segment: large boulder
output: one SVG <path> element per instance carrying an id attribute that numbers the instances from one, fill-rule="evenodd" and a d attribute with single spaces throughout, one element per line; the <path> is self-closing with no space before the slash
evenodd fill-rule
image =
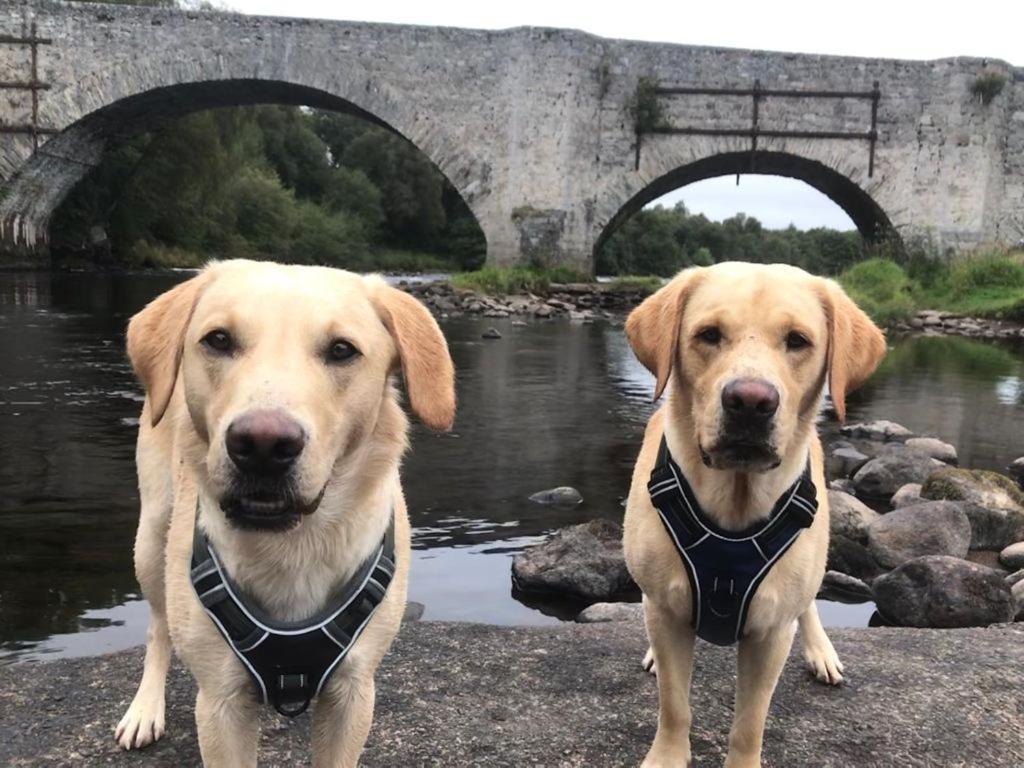
<path id="1" fill-rule="evenodd" d="M 587 523 L 566 528 L 555 533 L 544 542 L 528 549 L 514 557 L 512 567 L 513 580 L 517 588 L 524 592 L 555 594 L 591 602 L 609 601 L 635 593 L 637 588 L 627 570 L 622 549 L 622 526 L 609 520 L 594 520 Z"/>
<path id="2" fill-rule="evenodd" d="M 898 489 L 890 500 L 890 505 L 895 509 L 922 503 L 924 500 L 920 494 L 922 485 L 919 483 L 908 483 Z"/>
<path id="3" fill-rule="evenodd" d="M 879 454 L 861 467 L 852 478 L 858 496 L 876 499 L 890 499 L 899 488 L 909 483 L 923 483 L 931 474 L 945 465 L 926 454 L 900 444 L 894 444 L 885 447 Z"/>
<path id="4" fill-rule="evenodd" d="M 862 543 L 867 542 L 867 529 L 880 515 L 855 497 L 847 493 L 830 489 L 827 493 L 828 497 L 831 534 L 841 536 Z"/>
<path id="5" fill-rule="evenodd" d="M 827 569 L 849 575 L 863 581 L 869 582 L 877 576 L 885 571 L 872 556 L 865 545 L 840 535 L 832 535 L 829 541 L 827 560 Z"/>
<path id="6" fill-rule="evenodd" d="M 933 437 L 917 437 L 905 440 L 905 445 L 910 448 L 923 452 L 935 459 L 947 464 L 955 464 L 959 461 L 956 449 L 953 445 Z"/>
<path id="7" fill-rule="evenodd" d="M 1024 492 L 1009 478 L 993 471 L 953 468 L 944 468 L 930 474 L 923 484 L 921 493 L 925 499 L 965 501 L 992 508 L 1012 509 L 1024 513 Z"/>
<path id="8" fill-rule="evenodd" d="M 925 556 L 910 561 L 873 581 L 872 588 L 877 608 L 886 620 L 904 626 L 946 628 L 980 626 L 1013 621 L 1017 608 L 1011 589 L 999 571 L 971 562 L 950 556 Z"/>
<path id="9" fill-rule="evenodd" d="M 967 555 L 970 543 L 971 531 L 969 520 L 957 504 L 949 502 L 927 502 L 922 504 L 901 508 L 880 517 L 867 528 L 868 549 L 873 558 L 883 567 L 894 568 L 912 559 L 927 555 L 946 555 L 961 558 Z"/>
<path id="10" fill-rule="evenodd" d="M 935 472 L 927 478 L 921 489 L 921 496 L 928 499 L 943 499 L 963 502 L 972 525 L 972 548 L 1001 548 L 1013 542 L 1024 540 L 1024 493 L 1006 476 L 990 471 L 947 468 Z"/>
<path id="11" fill-rule="evenodd" d="M 912 432 L 905 427 L 895 422 L 884 420 L 849 424 L 841 427 L 839 432 L 846 436 L 880 441 L 884 442 L 903 441 L 913 436 Z"/>

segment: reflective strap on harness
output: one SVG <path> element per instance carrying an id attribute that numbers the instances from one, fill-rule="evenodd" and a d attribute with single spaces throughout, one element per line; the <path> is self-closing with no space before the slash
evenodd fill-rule
<path id="1" fill-rule="evenodd" d="M 698 636 L 712 643 L 726 645 L 737 641 L 742 635 L 749 607 L 759 585 L 804 529 L 812 525 L 817 508 L 817 490 L 810 473 L 809 463 L 804 473 L 777 501 L 767 521 L 738 532 L 721 529 L 706 516 L 684 475 L 669 453 L 664 437 L 648 485 L 651 499 L 673 544 L 679 553 L 691 585 L 693 625 Z"/>
<path id="2" fill-rule="evenodd" d="M 193 588 L 205 611 L 249 673 L 259 692 L 261 702 L 270 704 L 281 714 L 292 717 L 304 712 L 363 631 L 384 598 L 395 571 L 394 514 L 381 543 L 326 608 L 313 617 L 300 622 L 275 622 L 249 601 L 229 577 L 212 546 L 197 526 L 195 531 L 190 575 Z"/>

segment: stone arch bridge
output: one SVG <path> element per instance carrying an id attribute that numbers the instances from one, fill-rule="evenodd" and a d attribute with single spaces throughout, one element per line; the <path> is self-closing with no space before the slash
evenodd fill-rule
<path id="1" fill-rule="evenodd" d="M 304 105 L 352 112 L 386 125 L 424 151 L 463 196 L 485 232 L 491 264 L 536 261 L 590 268 L 595 249 L 630 214 L 665 191 L 711 176 L 752 172 L 780 174 L 804 180 L 843 206 L 865 236 L 925 236 L 952 250 L 1024 239 L 1024 71 L 1000 61 L 963 58 L 918 62 L 788 54 L 610 40 L 568 30 L 533 28 L 490 31 L 305 20 L 35 0 L 3 3 L 0 14 L 0 240 L 6 252 L 44 251 L 49 217 L 73 185 L 98 162 L 110 143 L 186 112 L 220 106 L 265 103 Z"/>

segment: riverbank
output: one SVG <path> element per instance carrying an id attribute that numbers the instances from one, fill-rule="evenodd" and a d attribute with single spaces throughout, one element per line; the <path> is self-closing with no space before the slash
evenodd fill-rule
<path id="1" fill-rule="evenodd" d="M 406 625 L 378 673 L 376 718 L 361 765 L 368 766 L 626 766 L 639 764 L 654 734 L 657 714 L 655 681 L 639 669 L 646 642 L 642 627 L 636 621 L 542 629 L 426 622 Z M 1024 677 L 1024 626 L 942 631 L 902 629 L 831 630 L 830 634 L 846 667 L 846 684 L 838 688 L 822 687 L 805 672 L 798 651 L 790 657 L 773 700 L 765 738 L 765 766 L 793 768 L 984 765 L 988 768 L 1010 768 L 1024 763 L 1024 719 L 1019 706 Z M 165 768 L 199 764 L 193 719 L 194 683 L 177 663 L 173 667 L 168 691 L 167 736 L 141 753 L 122 753 L 114 744 L 111 731 L 131 697 L 141 669 L 141 649 L 106 656 L 0 668 L 0 764 L 8 766 L 150 766 Z M 735 650 L 700 644 L 693 686 L 693 750 L 698 765 L 722 765 L 732 709 Z M 264 712 L 261 766 L 289 766 L 308 763 L 309 715 L 290 721 Z"/>

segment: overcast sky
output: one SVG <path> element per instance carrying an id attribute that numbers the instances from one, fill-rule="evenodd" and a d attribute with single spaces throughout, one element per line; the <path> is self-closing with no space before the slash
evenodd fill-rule
<path id="1" fill-rule="evenodd" d="M 355 3 L 332 0 L 227 0 L 224 4 L 234 10 L 250 13 L 382 22 L 500 29 L 522 25 L 573 28 L 608 37 L 687 44 L 889 58 L 930 59 L 957 56 L 991 57 L 1024 66 L 1024 0 L 988 0 L 974 6 L 964 3 L 858 0 L 849 3 L 772 0 L 768 2 L 727 1 L 637 2 L 542 0 L 450 0 L 374 0 Z M 852 229 L 852 223 L 836 205 L 802 182 L 772 177 L 744 176 L 738 188 L 733 177 L 707 180 L 667 195 L 661 202 L 669 204 L 682 197 L 689 208 L 719 220 L 741 210 L 772 227 L 783 227 L 792 222 L 801 227 L 824 226 Z"/>

